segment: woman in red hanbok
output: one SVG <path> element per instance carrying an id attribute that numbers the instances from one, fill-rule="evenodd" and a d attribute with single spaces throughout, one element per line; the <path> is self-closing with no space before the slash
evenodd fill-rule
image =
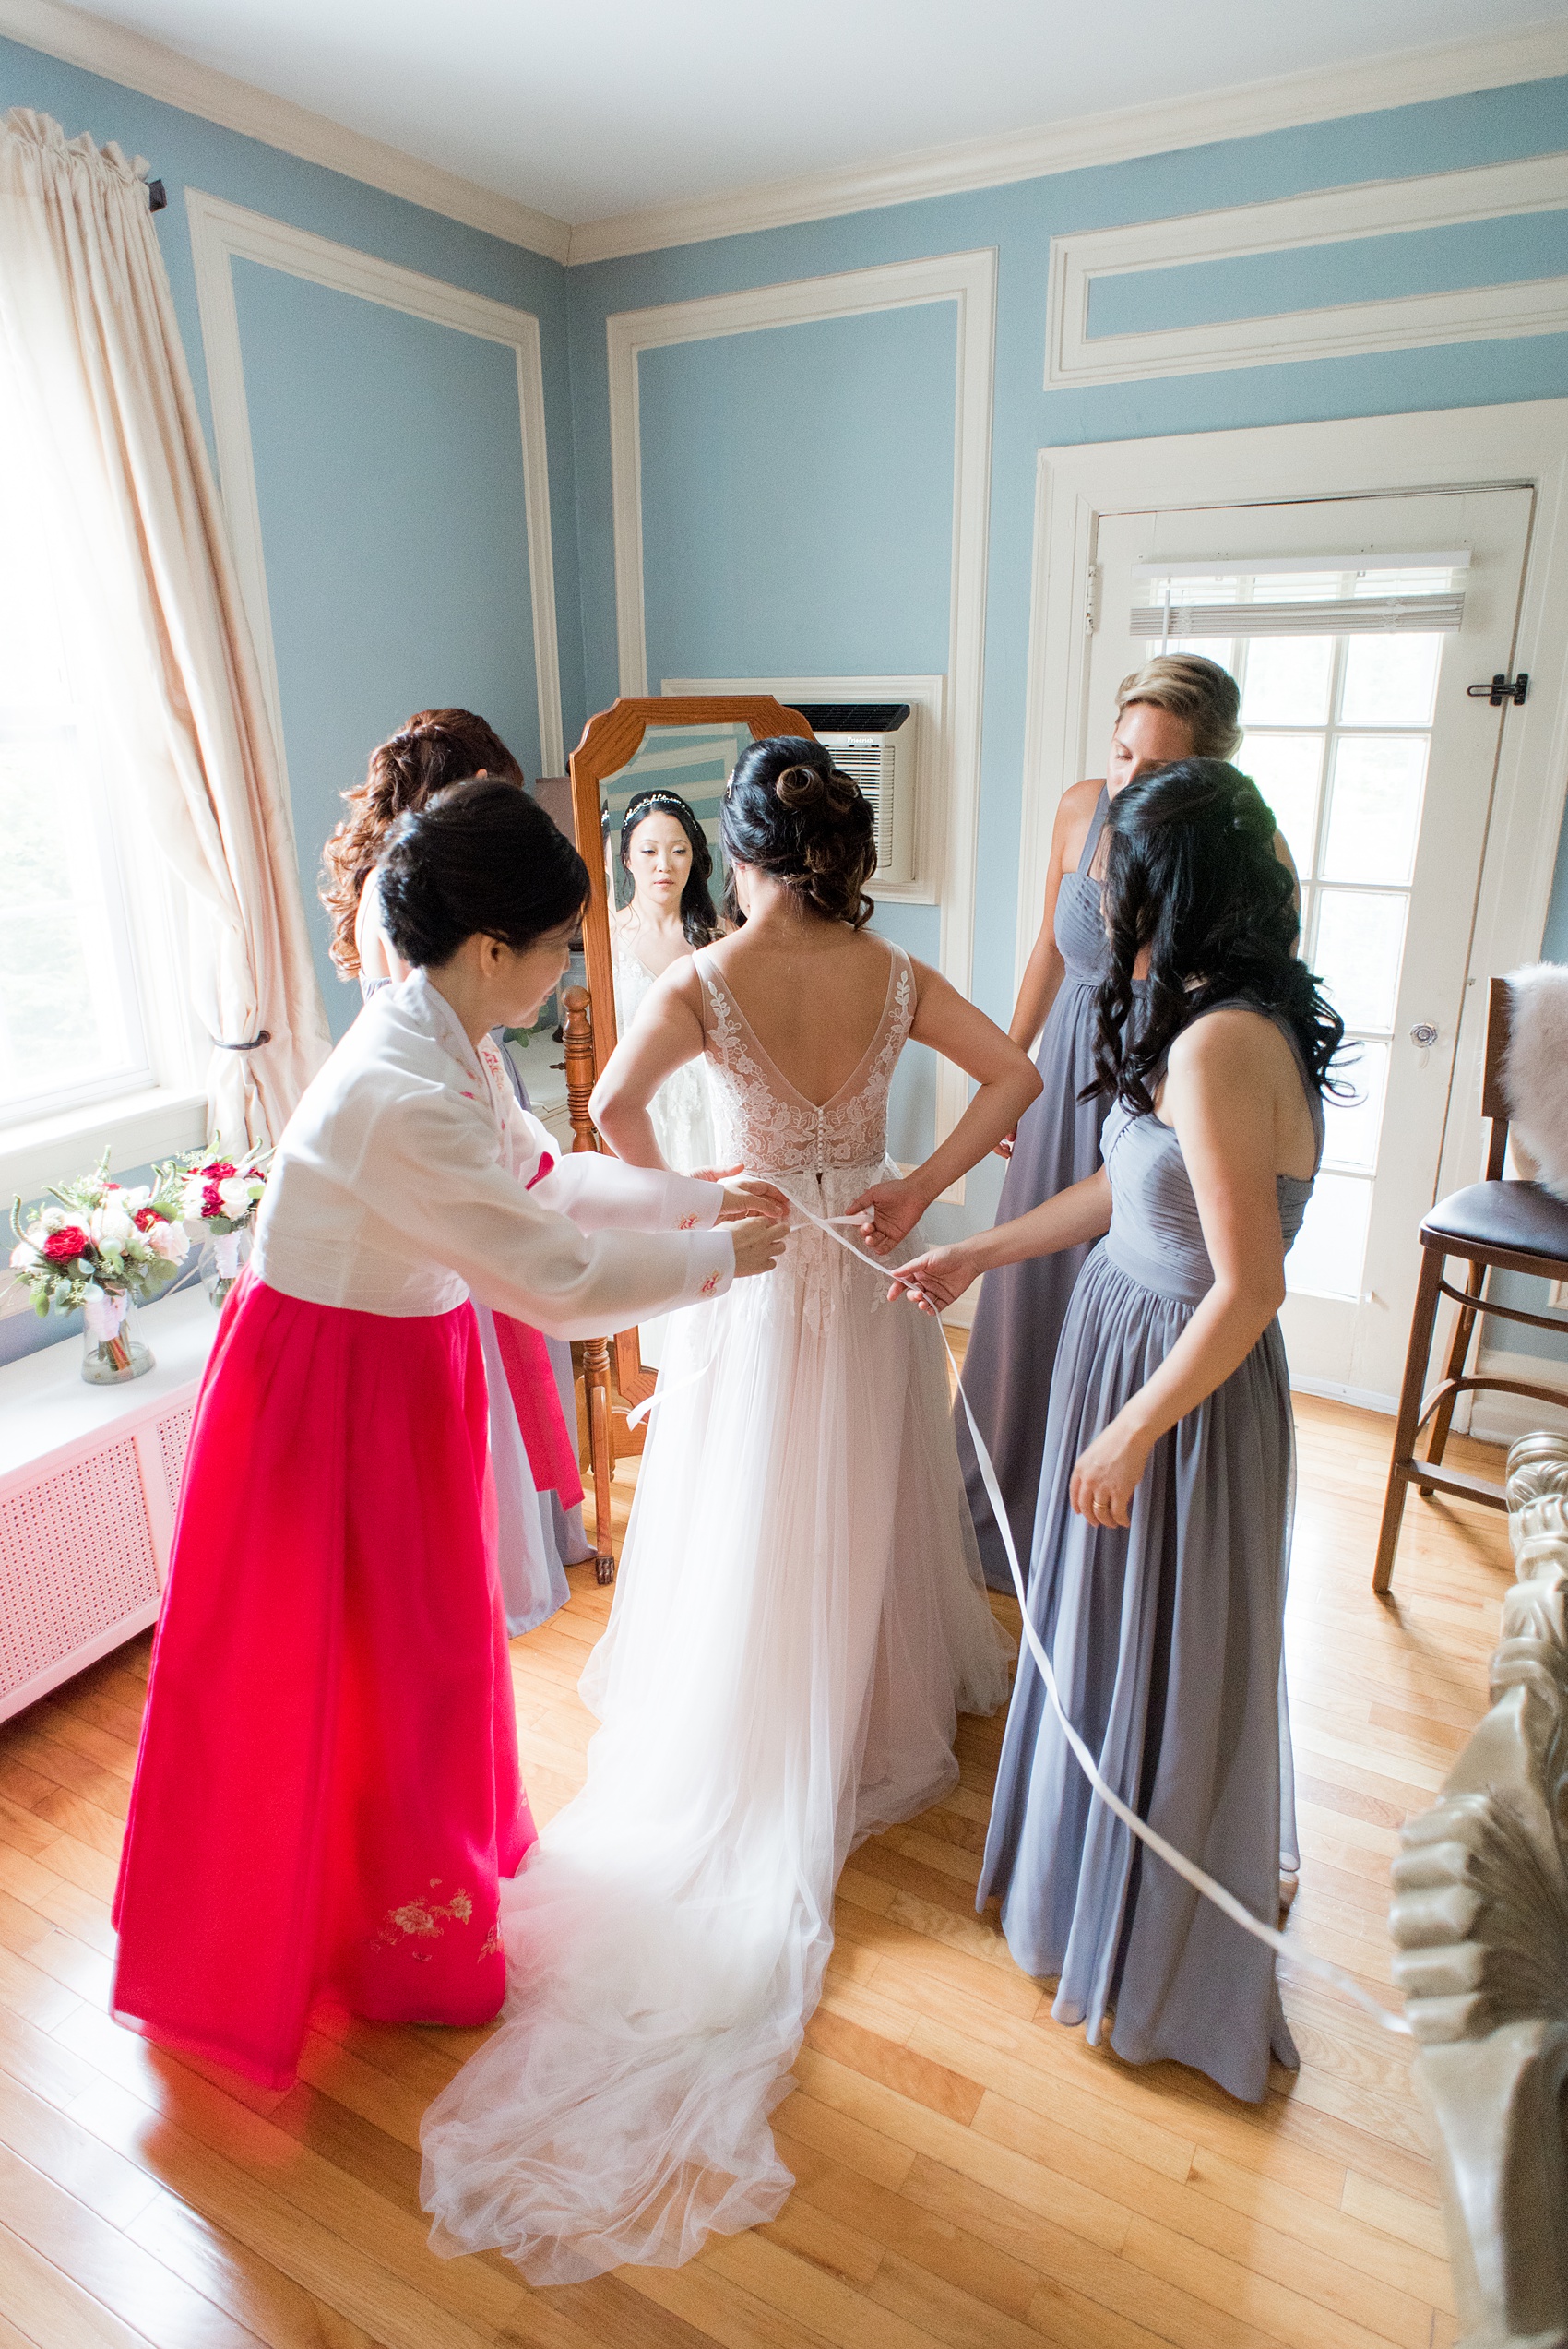
<path id="1" fill-rule="evenodd" d="M 486 1382 L 469 1292 L 555 1336 L 589 1335 L 725 1292 L 734 1275 L 766 1270 L 784 1241 L 780 1200 L 583 1154 L 557 1163 L 549 1136 L 495 1080 L 479 1046 L 493 1025 L 524 1025 L 560 977 L 588 885 L 585 866 L 542 811 L 508 782 L 458 784 L 399 822 L 382 871 L 383 916 L 411 976 L 374 996 L 303 1099 L 278 1148 L 250 1270 L 228 1302 L 196 1411 L 116 1897 L 116 2018 L 277 2087 L 290 2083 L 317 1995 L 379 2020 L 480 2024 L 498 2011 L 505 1987 L 496 1892 L 535 1840 L 520 1775 L 504 1619 L 487 1519 Z M 552 1384 L 540 1377 L 536 1401 L 556 1444 L 567 1441 Z"/>

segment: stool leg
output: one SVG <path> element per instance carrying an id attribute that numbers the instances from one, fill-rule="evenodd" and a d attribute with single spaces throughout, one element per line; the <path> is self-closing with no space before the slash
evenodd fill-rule
<path id="1" fill-rule="evenodd" d="M 1466 1284 L 1467 1294 L 1478 1303 L 1460 1309 L 1444 1374 L 1449 1381 L 1464 1375 L 1472 1334 L 1477 1323 L 1479 1304 L 1486 1269 L 1480 1261 L 1471 1260 Z M 1433 1467 L 1442 1465 L 1457 1397 L 1451 1395 L 1443 1401 L 1435 1414 L 1425 1460 Z M 1430 1497 L 1433 1488 L 1430 1485 L 1417 1484 L 1423 1497 Z"/>
<path id="2" fill-rule="evenodd" d="M 1417 1472 L 1413 1449 L 1439 1296 L 1439 1286 L 1445 1259 L 1441 1246 L 1423 1245 L 1421 1267 L 1413 1315 L 1372 1580 L 1373 1591 L 1381 1595 L 1388 1590 L 1403 1513 L 1407 1484 Z"/>

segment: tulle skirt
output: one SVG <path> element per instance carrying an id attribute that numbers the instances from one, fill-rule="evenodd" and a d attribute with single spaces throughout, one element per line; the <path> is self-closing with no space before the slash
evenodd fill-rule
<path id="1" fill-rule="evenodd" d="M 511 1677 L 486 1515 L 486 1388 L 471 1306 L 434 1318 L 396 1318 L 318 1306 L 285 1296 L 247 1277 L 227 1302 L 192 1429 L 115 1904 L 120 1940 L 113 2005 L 117 2017 L 276 2087 L 292 2080 L 314 1997 L 328 1992 L 371 2018 L 475 2025 L 496 2014 L 505 1989 L 496 1894 L 535 1837 L 519 1777 Z"/>
<path id="2" fill-rule="evenodd" d="M 939 1332 L 826 1236 L 803 1228 L 773 1274 L 738 1283 L 719 1304 L 674 1316 L 609 1630 L 584 1674 L 583 1696 L 600 1717 L 584 1792 L 552 1822 L 501 1907 L 509 1983 L 505 2022 L 425 2116 L 423 2191 L 438 2250 L 502 2247 L 535 2283 L 575 2282 L 624 2261 L 673 2264 L 692 2256 L 708 2232 L 733 2232 L 776 2214 L 792 2185 L 767 2128 L 821 1988 L 837 1873 L 854 1842 L 924 1808 L 956 1781 L 953 1742 L 958 1711 L 992 1711 L 1005 1699 L 1008 1647 L 986 1603 L 948 1413 Z M 837 1214 L 884 1167 L 775 1178 L 820 1213 Z"/>

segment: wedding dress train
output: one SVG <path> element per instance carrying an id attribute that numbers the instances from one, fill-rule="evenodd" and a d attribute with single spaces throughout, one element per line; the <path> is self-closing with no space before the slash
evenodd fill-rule
<path id="1" fill-rule="evenodd" d="M 735 2232 L 776 2214 L 792 2185 L 767 2127 L 821 1990 L 837 1874 L 856 1842 L 929 1806 L 956 1782 L 955 1716 L 1004 1702 L 1008 1644 L 988 1611 L 951 1428 L 939 1332 L 825 1234 L 802 1222 L 775 1271 L 674 1318 L 610 1626 L 582 1677 L 583 1697 L 600 1717 L 583 1792 L 545 1828 L 521 1875 L 501 1891 L 508 1991 L 503 2023 L 425 2116 L 422 2196 L 443 2252 L 501 2247 L 536 2283 L 576 2282 L 626 2260 L 671 2265 L 691 2257 L 709 2232 Z M 765 1055 L 704 951 L 699 954 L 723 1162 L 767 1177 L 820 1217 L 840 1216 L 866 1185 L 885 1177 L 886 1091 L 915 1009 L 909 959 L 893 948 L 883 1020 L 856 1073 L 821 1109 L 797 1095 Z"/>

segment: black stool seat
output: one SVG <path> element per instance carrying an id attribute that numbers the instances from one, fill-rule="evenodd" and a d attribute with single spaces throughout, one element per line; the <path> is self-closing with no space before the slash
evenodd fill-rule
<path id="1" fill-rule="evenodd" d="M 1421 1234 L 1451 1242 L 1457 1253 L 1473 1246 L 1568 1260 L 1568 1205 L 1538 1183 L 1499 1179 L 1468 1186 L 1440 1201 L 1422 1221 Z"/>

